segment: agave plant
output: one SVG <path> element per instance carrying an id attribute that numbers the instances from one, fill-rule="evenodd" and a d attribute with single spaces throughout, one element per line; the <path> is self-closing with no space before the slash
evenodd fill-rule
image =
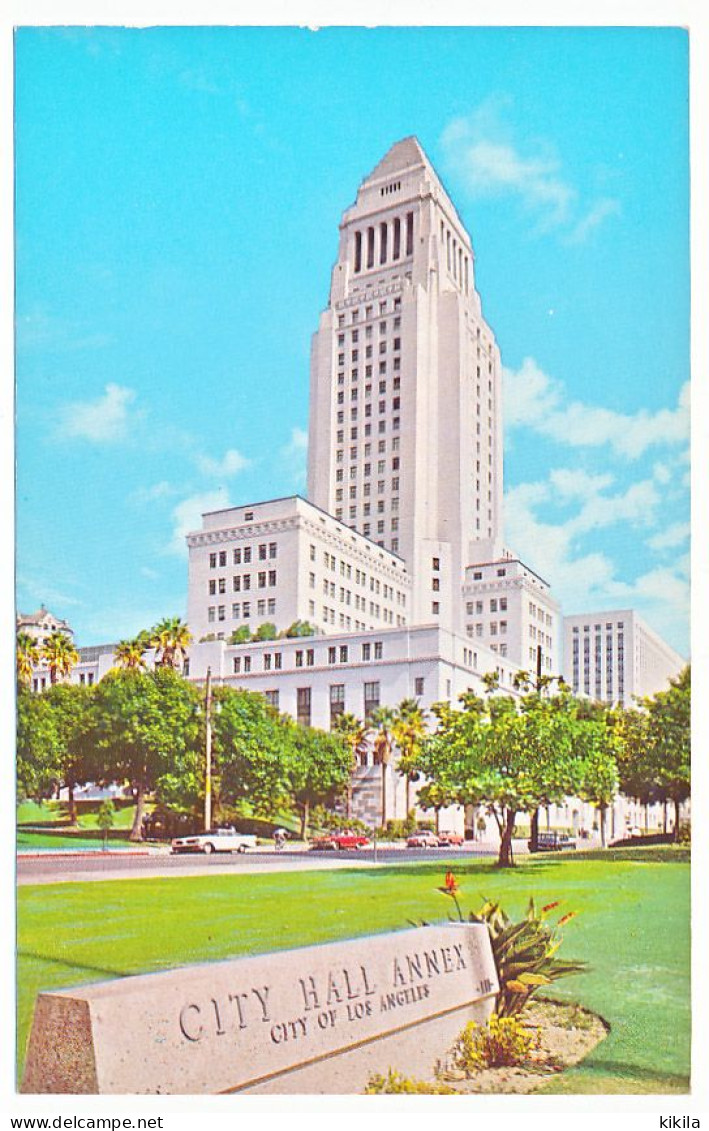
<path id="1" fill-rule="evenodd" d="M 588 964 L 581 962 L 565 962 L 555 956 L 563 941 L 559 928 L 575 916 L 573 912 L 565 914 L 554 925 L 547 921 L 547 915 L 560 905 L 558 901 L 547 905 L 537 912 L 534 901 L 530 899 L 526 916 L 521 922 L 513 923 L 498 902 L 486 900 L 477 915 L 471 914 L 470 920 L 487 923 L 500 986 L 495 1013 L 502 1018 L 520 1013 L 533 995 L 542 987 L 547 986 L 562 977 L 585 972 Z"/>

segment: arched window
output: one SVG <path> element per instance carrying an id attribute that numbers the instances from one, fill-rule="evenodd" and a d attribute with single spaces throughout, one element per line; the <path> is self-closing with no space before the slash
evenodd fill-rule
<path id="1" fill-rule="evenodd" d="M 373 227 L 369 227 L 367 230 L 367 268 L 370 268 L 374 266 L 374 253 L 375 231 Z"/>
<path id="2" fill-rule="evenodd" d="M 393 222 L 393 253 L 392 257 L 395 261 L 400 258 L 401 250 L 401 222 L 399 218 L 396 218 Z"/>
<path id="3" fill-rule="evenodd" d="M 359 231 L 355 231 L 355 244 L 354 267 L 355 274 L 361 270 L 362 260 L 362 233 Z"/>
<path id="4" fill-rule="evenodd" d="M 406 218 L 407 223 L 406 240 L 406 256 L 413 255 L 414 216 L 413 212 L 408 212 Z"/>

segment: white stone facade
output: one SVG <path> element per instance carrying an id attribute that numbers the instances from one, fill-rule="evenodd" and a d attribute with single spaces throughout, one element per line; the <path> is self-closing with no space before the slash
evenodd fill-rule
<path id="1" fill-rule="evenodd" d="M 669 679 L 677 676 L 686 664 L 685 660 L 668 645 L 632 610 L 614 610 L 564 616 L 564 676 L 574 694 L 621 706 L 632 706 L 635 698 L 652 695 L 667 688 Z"/>
<path id="2" fill-rule="evenodd" d="M 308 494 L 314 503 L 403 557 L 414 580 L 411 624 L 435 623 L 459 631 L 462 625 L 460 590 L 465 565 L 480 558 L 479 542 L 500 543 L 502 522 L 502 428 L 500 355 L 492 333 L 484 319 L 474 281 L 474 258 L 470 239 L 450 199 L 415 138 L 399 141 L 360 186 L 355 204 L 345 212 L 340 227 L 339 256 L 333 270 L 330 299 L 312 343 Z"/>
<path id="3" fill-rule="evenodd" d="M 560 607 L 551 595 L 548 583 L 518 559 L 509 555 L 495 560 L 472 565 L 466 569 L 463 596 L 466 635 L 533 676 L 539 671 L 543 675 L 561 675 Z"/>
<path id="4" fill-rule="evenodd" d="M 411 580 L 400 558 L 357 533 L 302 498 L 295 496 L 204 514 L 202 530 L 189 534 L 188 624 L 196 642 L 209 635 L 224 640 L 243 625 L 255 629 L 270 621 L 281 632 L 298 620 L 307 621 L 321 633 L 356 632 L 407 625 L 411 600 Z"/>

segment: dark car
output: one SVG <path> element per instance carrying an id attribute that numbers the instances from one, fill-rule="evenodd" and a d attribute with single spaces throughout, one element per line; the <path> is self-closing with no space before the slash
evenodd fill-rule
<path id="1" fill-rule="evenodd" d="M 576 841 L 567 834 L 554 831 L 538 832 L 536 850 L 533 846 L 532 840 L 528 841 L 528 847 L 530 852 L 537 851 L 557 851 L 565 849 L 576 849 Z"/>

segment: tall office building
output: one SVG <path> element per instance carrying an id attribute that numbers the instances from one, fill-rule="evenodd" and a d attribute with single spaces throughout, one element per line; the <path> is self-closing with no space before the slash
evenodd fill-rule
<path id="1" fill-rule="evenodd" d="M 313 339 L 311 365 L 308 495 L 312 503 L 404 559 L 414 583 L 410 622 L 463 631 L 465 614 L 460 593 L 466 565 L 496 559 L 502 551 L 502 429 L 500 356 L 493 334 L 483 318 L 476 288 L 471 240 L 438 176 L 414 137 L 396 143 L 359 188 L 356 201 L 343 215 L 329 301 Z"/>

